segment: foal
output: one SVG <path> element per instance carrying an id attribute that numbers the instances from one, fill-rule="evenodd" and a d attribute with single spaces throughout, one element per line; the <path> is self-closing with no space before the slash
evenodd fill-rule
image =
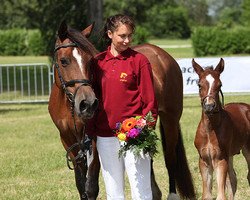
<path id="1" fill-rule="evenodd" d="M 250 185 L 250 105 L 245 103 L 232 103 L 226 104 L 224 108 L 223 105 L 220 101 L 219 92 L 220 94 L 222 84 L 220 79 L 220 75 L 224 69 L 224 61 L 222 57 L 215 69 L 211 68 L 204 69 L 192 59 L 192 64 L 195 71 L 199 77 L 199 83 L 198 81 L 200 99 L 201 99 L 202 112 L 201 119 L 198 126 L 194 142 L 199 154 L 199 166 L 203 184 L 202 200 L 212 200 L 212 179 L 213 171 L 216 171 L 217 190 L 218 192 L 216 200 L 226 200 L 225 187 L 227 185 L 228 193 L 228 199 L 233 200 L 236 192 L 237 184 L 236 174 L 233 168 L 233 156 L 240 153 L 241 149 L 248 165 L 248 174 L 247 178 Z"/>

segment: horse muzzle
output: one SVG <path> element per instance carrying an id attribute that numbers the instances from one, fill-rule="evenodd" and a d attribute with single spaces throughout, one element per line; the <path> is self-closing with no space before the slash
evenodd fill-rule
<path id="1" fill-rule="evenodd" d="M 87 84 L 81 84 L 81 85 L 77 87 L 75 91 L 73 97 L 74 95 L 73 101 L 72 101 L 74 105 L 73 106 L 74 110 L 78 117 L 84 120 L 92 118 L 94 115 L 94 113 L 98 107 L 98 101 L 92 88 L 91 85 Z"/>
<path id="2" fill-rule="evenodd" d="M 203 99 L 202 103 L 202 107 L 204 111 L 206 114 L 210 114 L 216 112 L 216 106 L 217 108 L 216 103 L 217 102 L 213 99 L 215 98 L 207 97 Z"/>
<path id="3" fill-rule="evenodd" d="M 76 110 L 76 112 L 80 118 L 87 119 L 89 119 L 93 117 L 95 111 L 97 110 L 98 106 L 99 103 L 97 98 L 94 98 L 94 99 L 90 101 L 86 100 L 83 100 L 74 108 L 78 108 Z"/>

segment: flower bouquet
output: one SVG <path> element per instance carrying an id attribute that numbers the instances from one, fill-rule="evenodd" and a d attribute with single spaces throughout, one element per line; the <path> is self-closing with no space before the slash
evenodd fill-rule
<path id="1" fill-rule="evenodd" d="M 119 122 L 116 124 L 116 129 L 115 136 L 122 142 L 121 147 L 119 151 L 119 156 L 125 156 L 127 150 L 131 150 L 135 155 L 139 157 L 140 153 L 149 154 L 151 158 L 152 157 L 157 153 L 157 141 L 159 140 L 154 128 L 156 122 L 150 111 L 145 117 L 140 116 L 132 117 L 127 119 L 122 122 L 123 123 Z"/>

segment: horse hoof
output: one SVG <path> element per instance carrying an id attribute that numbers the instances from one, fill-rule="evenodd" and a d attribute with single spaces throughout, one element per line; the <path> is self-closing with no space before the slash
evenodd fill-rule
<path id="1" fill-rule="evenodd" d="M 167 199 L 168 200 L 180 200 L 180 198 L 177 194 L 173 193 L 170 193 Z"/>

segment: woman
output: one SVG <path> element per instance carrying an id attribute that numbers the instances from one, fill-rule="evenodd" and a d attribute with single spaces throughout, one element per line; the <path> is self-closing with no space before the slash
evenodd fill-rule
<path id="1" fill-rule="evenodd" d="M 108 200 L 120 200 L 125 199 L 124 192 L 124 172 L 126 171 L 130 185 L 132 199 L 137 200 L 152 200 L 151 179 L 150 170 L 151 172 L 151 158 L 147 155 L 138 158 L 130 151 L 123 157 L 119 157 L 118 152 L 120 148 L 120 144 L 114 133 L 117 122 L 121 122 L 130 117 L 139 116 L 145 116 L 150 110 L 155 118 L 157 118 L 157 103 L 155 97 L 152 79 L 152 70 L 149 62 L 145 56 L 133 50 L 129 47 L 132 41 L 132 36 L 135 29 L 134 21 L 128 16 L 119 14 L 108 18 L 104 27 L 104 36 L 108 41 L 108 46 L 107 50 L 101 53 L 96 56 L 95 81 L 94 85 L 96 94 L 100 101 L 99 110 L 96 114 L 95 118 L 90 121 L 87 128 L 88 135 L 97 135 L 97 148 L 101 165 Z"/>

